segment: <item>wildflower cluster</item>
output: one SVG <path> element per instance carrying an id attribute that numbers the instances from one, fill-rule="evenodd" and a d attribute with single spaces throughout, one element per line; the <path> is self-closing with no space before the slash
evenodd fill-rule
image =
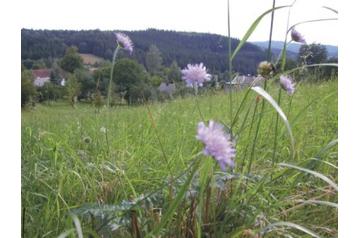
<path id="1" fill-rule="evenodd" d="M 196 65 L 188 64 L 186 69 L 181 70 L 183 76 L 182 78 L 186 83 L 188 87 L 202 87 L 204 82 L 212 80 L 211 79 L 211 75 L 207 73 L 206 68 L 202 63 L 198 64 L 194 64 Z"/>
<path id="2" fill-rule="evenodd" d="M 121 45 L 125 50 L 129 51 L 130 54 L 132 54 L 133 50 L 133 44 L 131 40 L 126 34 L 118 32 L 119 33 L 115 33 L 117 41 L 117 43 Z"/>
<path id="3" fill-rule="evenodd" d="M 203 153 L 208 156 L 212 156 L 219 164 L 222 170 L 225 171 L 227 168 L 227 166 L 232 167 L 234 166 L 234 161 L 232 160 L 235 156 L 235 150 L 233 144 L 230 140 L 230 135 L 224 132 L 224 128 L 222 125 L 210 120 L 207 127 L 203 122 L 199 122 L 197 129 L 197 134 L 196 138 L 201 141 L 205 144 L 205 149 L 204 147 Z"/>
<path id="4" fill-rule="evenodd" d="M 294 84 L 292 79 L 289 77 L 285 75 L 281 75 L 280 78 L 280 84 L 283 89 L 290 95 L 292 95 L 294 93 L 295 89 L 295 84 Z"/>
<path id="5" fill-rule="evenodd" d="M 304 38 L 301 33 L 300 33 L 296 30 L 294 29 L 296 28 L 292 28 L 291 33 L 292 42 L 293 41 L 300 43 L 306 44 L 306 42 Z"/>

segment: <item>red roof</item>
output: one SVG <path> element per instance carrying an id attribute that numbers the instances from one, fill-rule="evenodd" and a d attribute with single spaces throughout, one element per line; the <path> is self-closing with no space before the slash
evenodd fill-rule
<path id="1" fill-rule="evenodd" d="M 51 70 L 47 69 L 38 69 L 36 70 L 32 70 L 32 75 L 33 73 L 34 78 L 50 78 L 51 72 Z"/>

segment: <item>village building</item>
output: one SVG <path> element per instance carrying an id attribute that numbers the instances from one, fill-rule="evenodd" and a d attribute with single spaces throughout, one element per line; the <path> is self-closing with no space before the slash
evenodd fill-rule
<path id="1" fill-rule="evenodd" d="M 33 79 L 33 84 L 37 87 L 43 87 L 45 83 L 50 81 L 51 75 L 51 70 L 47 69 L 35 69 L 37 70 L 32 70 Z"/>
<path id="2" fill-rule="evenodd" d="M 226 82 L 224 86 L 224 89 L 226 92 L 230 90 L 230 87 L 235 90 L 240 90 L 247 87 L 254 86 L 260 86 L 264 78 L 261 76 L 251 76 L 250 74 L 248 75 L 238 75 L 230 82 Z"/>
<path id="3" fill-rule="evenodd" d="M 166 94 L 171 98 L 172 98 L 174 93 L 176 89 L 175 85 L 174 83 L 170 83 L 162 82 L 158 88 L 159 91 Z"/>
<path id="4" fill-rule="evenodd" d="M 51 69 L 35 69 L 37 70 L 32 70 L 33 80 L 33 84 L 37 87 L 42 87 L 44 86 L 46 82 L 50 82 L 52 73 Z M 66 74 L 64 72 L 60 72 L 57 77 L 57 80 L 56 80 L 61 86 L 65 86 L 66 80 L 64 76 L 62 76 Z"/>

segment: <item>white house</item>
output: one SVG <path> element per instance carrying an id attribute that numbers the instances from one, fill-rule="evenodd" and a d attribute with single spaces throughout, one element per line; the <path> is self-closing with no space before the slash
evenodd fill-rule
<path id="1" fill-rule="evenodd" d="M 162 82 L 158 88 L 158 89 L 160 92 L 168 94 L 170 98 L 172 98 L 174 91 L 175 93 L 176 88 L 174 83 L 170 83 Z"/>
<path id="2" fill-rule="evenodd" d="M 264 79 L 261 75 L 257 76 L 257 77 L 249 75 L 238 75 L 230 82 L 226 82 L 224 87 L 225 91 L 228 91 L 230 88 L 231 87 L 234 89 L 240 89 L 251 86 L 256 86 L 261 84 Z"/>
<path id="3" fill-rule="evenodd" d="M 48 69 L 39 69 L 35 70 L 32 70 L 32 72 L 34 79 L 33 84 L 37 87 L 43 87 L 45 83 L 50 81 L 51 73 L 52 72 Z"/>

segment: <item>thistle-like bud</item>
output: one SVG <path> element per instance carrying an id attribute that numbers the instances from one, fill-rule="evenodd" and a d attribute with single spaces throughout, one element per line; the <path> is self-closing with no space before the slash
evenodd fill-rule
<path id="1" fill-rule="evenodd" d="M 261 61 L 257 69 L 257 73 L 262 76 L 262 77 L 267 78 L 273 75 L 275 71 L 275 68 L 273 64 L 269 62 L 265 61 Z"/>
<path id="2" fill-rule="evenodd" d="M 300 43 L 306 44 L 306 42 L 302 34 L 300 33 L 296 30 L 294 29 L 296 28 L 292 28 L 291 33 L 291 37 L 293 41 Z"/>

